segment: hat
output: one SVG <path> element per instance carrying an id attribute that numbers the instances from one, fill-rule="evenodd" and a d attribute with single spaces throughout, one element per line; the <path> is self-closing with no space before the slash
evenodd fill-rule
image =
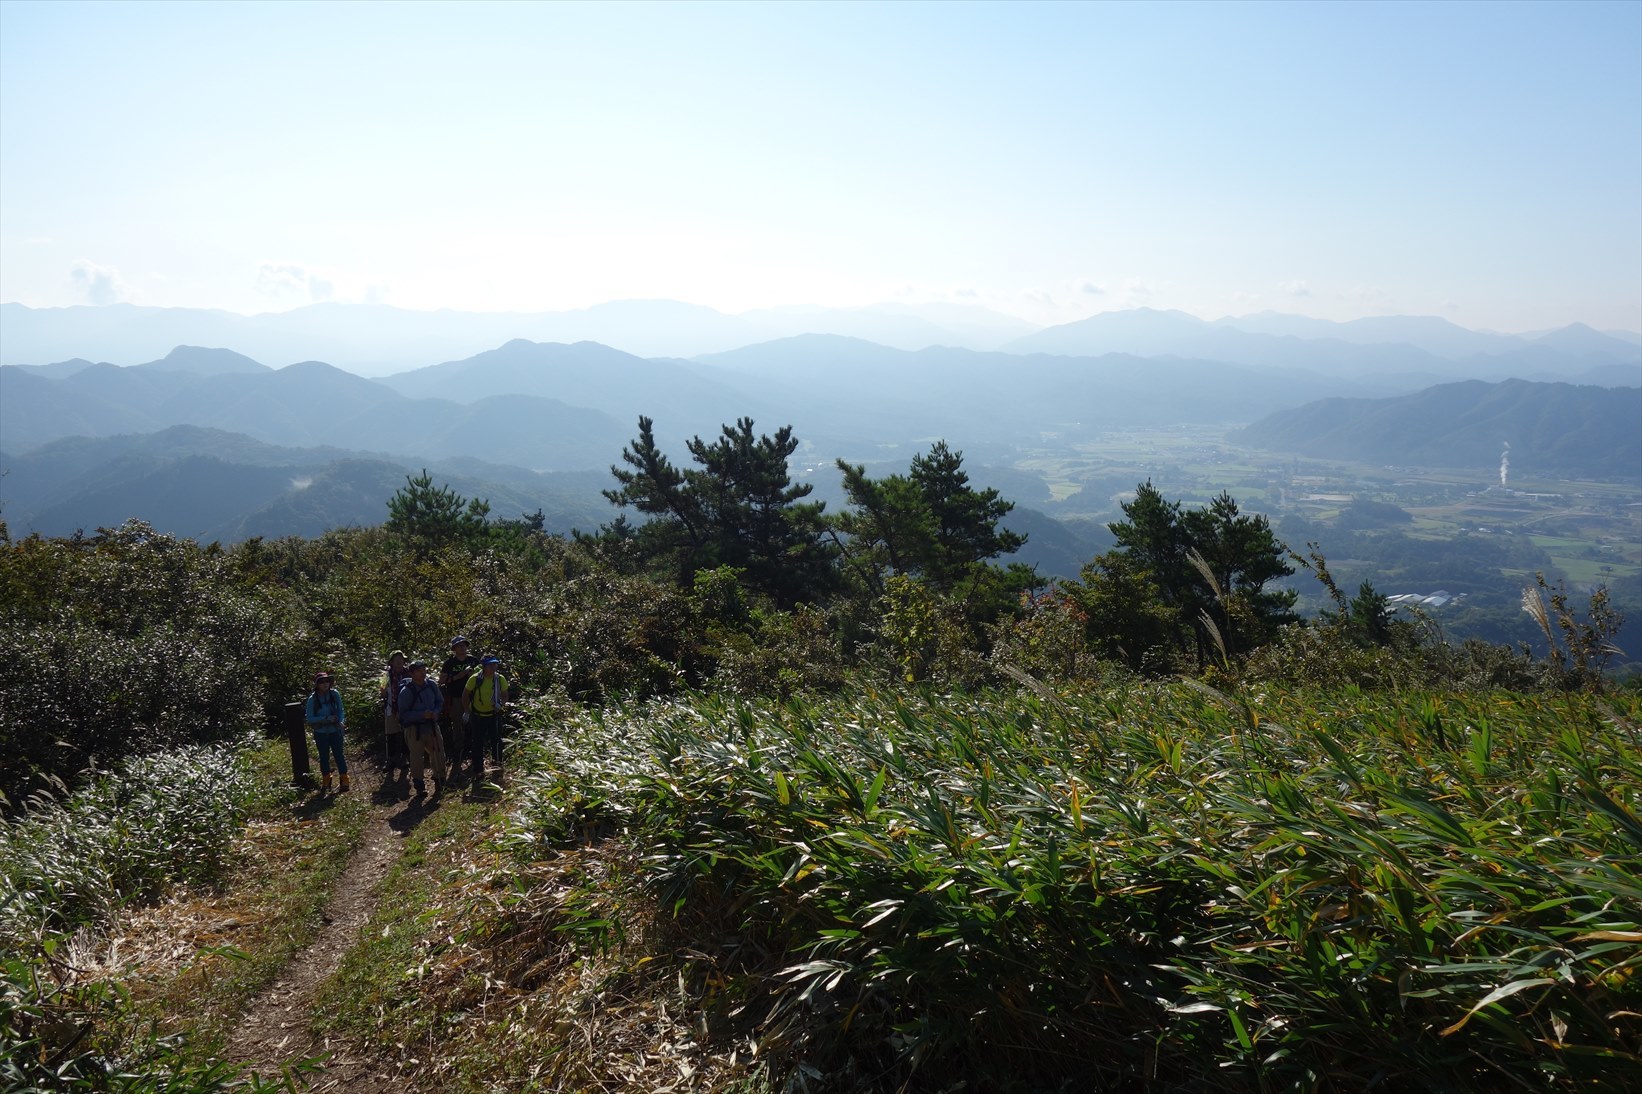
<path id="1" fill-rule="evenodd" d="M 420 659 L 412 661 L 408 667 L 412 670 L 421 669 L 426 670 L 428 666 L 426 662 Z"/>
<path id="2" fill-rule="evenodd" d="M 396 649 L 390 652 L 389 657 L 390 661 L 395 658 L 404 658 L 406 655 L 402 649 Z"/>
<path id="3" fill-rule="evenodd" d="M 314 682 L 316 685 L 321 682 L 328 682 L 334 680 L 333 675 L 326 671 L 319 671 L 314 678 Z"/>
<path id="4" fill-rule="evenodd" d="M 459 635 L 452 639 L 450 645 L 453 647 L 460 645 L 467 644 L 468 640 L 465 636 Z"/>
<path id="5" fill-rule="evenodd" d="M 500 659 L 493 655 L 488 655 L 481 659 L 481 666 L 500 665 L 501 663 Z"/>

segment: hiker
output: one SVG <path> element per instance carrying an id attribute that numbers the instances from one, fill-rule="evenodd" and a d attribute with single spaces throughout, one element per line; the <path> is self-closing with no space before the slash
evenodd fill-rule
<path id="1" fill-rule="evenodd" d="M 470 653 L 468 639 L 460 634 L 450 641 L 451 654 L 442 664 L 438 683 L 443 691 L 444 706 L 440 721 L 448 754 L 457 765 L 467 753 L 465 727 L 462 720 L 464 690 L 469 678 L 479 670 L 479 659 Z"/>
<path id="2" fill-rule="evenodd" d="M 405 779 L 410 777 L 409 753 L 405 735 L 399 722 L 397 705 L 399 689 L 410 676 L 405 653 L 397 649 L 390 653 L 387 666 L 381 678 L 381 698 L 383 714 L 384 749 L 389 781 L 393 781 L 402 769 Z"/>
<path id="3" fill-rule="evenodd" d="M 469 719 L 467 728 L 471 746 L 471 770 L 474 777 L 483 776 L 486 745 L 490 746 L 494 766 L 499 770 L 502 765 L 501 721 L 507 702 L 509 681 L 499 672 L 500 658 L 488 655 L 481 659 L 480 673 L 469 678 L 464 690 L 464 718 Z"/>
<path id="4" fill-rule="evenodd" d="M 350 787 L 348 768 L 343 748 L 343 731 L 345 724 L 345 713 L 340 695 L 333 687 L 334 681 L 330 672 L 320 671 L 314 677 L 314 689 L 306 699 L 304 706 L 305 721 L 312 729 L 322 774 L 322 792 L 328 793 L 332 786 L 331 763 L 333 753 L 340 778 L 340 791 L 348 791 Z"/>
<path id="5" fill-rule="evenodd" d="M 425 761 L 431 765 L 436 793 L 442 790 L 446 772 L 446 760 L 437 721 L 444 706 L 442 691 L 437 685 L 427 680 L 427 666 L 424 661 L 416 660 L 409 665 L 410 676 L 401 687 L 397 699 L 398 718 L 404 732 L 409 757 L 410 773 L 417 795 L 425 793 L 423 770 Z"/>

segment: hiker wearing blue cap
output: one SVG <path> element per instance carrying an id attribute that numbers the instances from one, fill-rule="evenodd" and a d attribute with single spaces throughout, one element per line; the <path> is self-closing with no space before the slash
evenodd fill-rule
<path id="1" fill-rule="evenodd" d="M 459 634 L 450 641 L 451 653 L 442 664 L 438 682 L 443 692 L 444 703 L 440 724 L 444 734 L 446 754 L 454 765 L 459 765 L 467 752 L 463 702 L 464 690 L 468 681 L 479 670 L 479 658 L 470 653 L 468 639 Z"/>
<path id="2" fill-rule="evenodd" d="M 483 775 L 486 747 L 490 749 L 494 766 L 499 770 L 502 764 L 501 719 L 507 703 L 508 681 L 499 673 L 500 659 L 494 656 L 486 656 L 481 661 L 481 672 L 468 678 L 464 691 L 464 710 L 470 717 L 468 729 L 471 746 L 472 775 L 476 778 Z"/>

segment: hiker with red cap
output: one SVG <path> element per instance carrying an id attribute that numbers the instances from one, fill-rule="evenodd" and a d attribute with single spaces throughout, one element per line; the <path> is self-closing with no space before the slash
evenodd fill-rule
<path id="1" fill-rule="evenodd" d="M 350 790 L 348 768 L 343 748 L 343 732 L 345 725 L 345 714 L 340 694 L 334 688 L 334 681 L 330 672 L 322 671 L 314 676 L 314 689 L 307 697 L 304 704 L 305 722 L 312 729 L 322 775 L 322 792 L 328 793 L 332 786 L 331 763 L 333 755 L 340 778 L 340 790 Z"/>

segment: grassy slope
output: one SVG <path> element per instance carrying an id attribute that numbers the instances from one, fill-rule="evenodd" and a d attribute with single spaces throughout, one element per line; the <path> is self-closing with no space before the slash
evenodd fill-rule
<path id="1" fill-rule="evenodd" d="M 1638 1065 L 1642 930 L 1642 737 L 1635 700 L 1619 716 L 1589 699 L 1510 696 L 1221 695 L 1180 686 L 1042 697 L 850 695 L 812 705 L 733 704 L 710 699 L 539 722 L 510 789 L 510 812 L 487 851 L 461 848 L 480 834 L 457 810 L 430 840 L 346 980 L 378 979 L 368 991 L 338 986 L 332 1017 L 405 1056 L 436 1043 L 441 1082 L 456 1088 L 520 1081 L 558 1089 L 643 1089 L 684 1077 L 714 1087 L 759 1087 L 800 1071 L 843 1086 L 931 1088 L 960 1071 L 994 1087 L 1150 1081 L 1157 1090 L 1431 1082 L 1478 1091 L 1517 1081 L 1568 1087 Z"/>

